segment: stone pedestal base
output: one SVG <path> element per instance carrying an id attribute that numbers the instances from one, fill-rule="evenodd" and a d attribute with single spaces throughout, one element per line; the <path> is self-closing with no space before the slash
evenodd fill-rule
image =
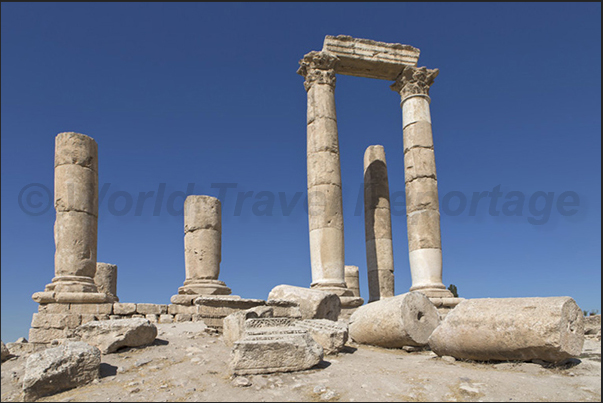
<path id="1" fill-rule="evenodd" d="M 53 278 L 51 283 L 45 286 L 45 292 L 76 293 L 97 293 L 98 290 L 93 278 L 82 276 L 58 276 Z"/>
<path id="2" fill-rule="evenodd" d="M 444 299 L 454 298 L 453 294 L 447 289 L 443 285 L 440 287 L 435 286 L 431 287 L 411 287 L 409 291 L 411 292 L 416 291 L 420 292 L 427 296 L 429 299 L 436 298 L 441 298 L 439 299 L 446 298 Z"/>
<path id="3" fill-rule="evenodd" d="M 185 280 L 184 285 L 178 289 L 178 294 L 189 295 L 230 295 L 232 291 L 226 286 L 224 282 L 217 280 Z"/>
<path id="4" fill-rule="evenodd" d="M 85 304 L 94 304 L 111 303 L 117 301 L 116 297 L 108 294 L 95 292 L 63 292 L 45 291 L 32 294 L 32 299 L 36 302 L 41 304 L 56 303 L 64 304 L 68 303 Z"/>

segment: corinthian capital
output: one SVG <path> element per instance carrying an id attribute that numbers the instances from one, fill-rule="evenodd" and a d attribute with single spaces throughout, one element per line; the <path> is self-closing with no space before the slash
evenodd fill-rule
<path id="1" fill-rule="evenodd" d="M 297 71 L 297 73 L 305 77 L 304 86 L 307 92 L 314 83 L 325 84 L 335 87 L 336 78 L 335 71 L 336 64 L 339 60 L 337 56 L 327 52 L 312 51 L 305 55 L 303 59 L 299 61 L 300 67 Z"/>
<path id="2" fill-rule="evenodd" d="M 428 69 L 425 67 L 419 67 L 405 66 L 404 68 L 396 80 L 390 87 L 394 91 L 399 92 L 403 100 L 409 96 L 414 95 L 429 95 L 429 90 L 439 72 L 439 69 Z"/>

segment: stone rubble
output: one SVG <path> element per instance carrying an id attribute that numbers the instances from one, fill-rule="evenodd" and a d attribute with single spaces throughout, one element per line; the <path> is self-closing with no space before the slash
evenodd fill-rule
<path id="1" fill-rule="evenodd" d="M 112 353 L 123 347 L 138 347 L 152 344 L 157 335 L 157 327 L 148 320 L 139 318 L 126 319 L 99 321 L 93 321 L 82 325 L 75 329 L 71 335 L 71 337 L 85 342 L 97 347 L 104 354 Z"/>

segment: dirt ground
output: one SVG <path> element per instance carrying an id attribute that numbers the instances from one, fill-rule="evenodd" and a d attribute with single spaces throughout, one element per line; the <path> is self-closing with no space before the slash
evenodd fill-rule
<path id="1" fill-rule="evenodd" d="M 401 349 L 387 349 L 358 345 L 348 342 L 345 352 L 328 356 L 316 367 L 306 371 L 232 378 L 228 373 L 230 350 L 224 343 L 221 335 L 206 333 L 203 323 L 157 324 L 159 332 L 153 345 L 142 348 L 125 349 L 102 357 L 101 378 L 93 383 L 37 400 L 42 402 L 95 401 L 107 402 L 128 401 L 406 401 L 601 401 L 601 341 L 586 340 L 581 357 L 561 366 L 552 366 L 542 363 L 518 363 L 514 362 L 488 363 L 445 360 L 428 351 L 407 352 Z M 26 356 L 16 356 L 1 365 L 2 401 L 19 401 Z"/>

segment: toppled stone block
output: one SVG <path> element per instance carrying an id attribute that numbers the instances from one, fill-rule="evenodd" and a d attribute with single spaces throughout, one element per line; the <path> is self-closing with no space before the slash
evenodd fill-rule
<path id="1" fill-rule="evenodd" d="M 348 339 L 348 326 L 341 322 L 336 322 L 323 319 L 309 319 L 295 322 L 294 326 L 307 330 L 315 341 L 322 346 L 325 354 L 333 354 L 342 351 Z"/>
<path id="2" fill-rule="evenodd" d="M 26 363 L 25 374 L 23 380 L 23 395 L 24 401 L 33 401 L 41 397 L 45 396 L 86 384 L 100 377 L 101 353 L 98 348 L 89 345 L 83 342 L 66 342 L 58 347 L 47 349 L 29 356 Z"/>
<path id="3" fill-rule="evenodd" d="M 147 319 L 137 318 L 101 321 L 92 321 L 80 326 L 74 331 L 72 337 L 88 343 L 99 348 L 102 353 L 106 354 L 114 352 L 123 347 L 137 347 L 152 344 L 157 335 L 157 327 L 151 323 Z"/>
<path id="4" fill-rule="evenodd" d="M 547 298 L 490 298 L 465 300 L 454 308 L 429 338 L 429 347 L 439 356 L 451 356 L 459 359 L 482 360 L 519 360 L 528 361 L 536 359 L 551 362 L 559 362 L 581 354 L 584 340 L 584 321 L 582 311 L 571 297 L 549 297 Z"/>
<path id="5" fill-rule="evenodd" d="M 1 356 L 0 361 L 3 362 L 7 360 L 10 356 L 11 354 L 3 341 L 0 341 L 1 345 Z"/>
<path id="6" fill-rule="evenodd" d="M 425 295 L 419 292 L 412 292 L 372 302 L 359 308 L 352 314 L 349 324 L 349 333 L 352 340 L 358 343 L 373 345 L 390 348 L 400 348 L 404 346 L 422 346 L 427 344 L 429 337 L 439 323 L 439 316 L 436 308 Z"/>
<path id="7" fill-rule="evenodd" d="M 40 328 L 39 328 L 30 328 L 29 333 L 29 339 L 31 343 L 51 343 L 53 340 L 66 338 L 69 335 L 70 331 L 69 329 Z"/>
<path id="8" fill-rule="evenodd" d="M 301 311 L 299 305 L 296 301 L 275 299 L 270 299 L 266 301 L 266 306 L 273 308 L 273 317 L 286 317 L 298 319 L 301 319 L 302 317 Z"/>
<path id="9" fill-rule="evenodd" d="M 247 319 L 256 318 L 263 318 L 272 317 L 273 313 L 272 307 L 261 306 L 242 311 L 233 313 L 225 317 L 223 323 L 223 338 L 224 342 L 228 347 L 232 347 L 235 341 L 238 341 L 243 335 L 245 331 L 245 323 Z"/>
<path id="10" fill-rule="evenodd" d="M 234 344 L 231 355 L 230 370 L 232 374 L 237 375 L 260 374 L 267 373 L 296 371 L 308 369 L 319 363 L 323 357 L 323 349 L 310 335 L 306 330 L 289 326 L 278 328 L 251 325 L 252 331 L 246 330 L 245 336 Z M 248 319 L 248 321 L 265 321 L 268 319 Z M 288 319 L 286 318 L 273 318 L 277 319 Z"/>
<path id="11" fill-rule="evenodd" d="M 278 285 L 269 292 L 268 300 L 286 300 L 296 302 L 299 306 L 302 319 L 327 319 L 335 321 L 337 320 L 341 310 L 341 303 L 339 297 L 334 294 L 312 289 L 287 285 Z"/>
<path id="12" fill-rule="evenodd" d="M 601 314 L 596 315 L 584 316 L 584 331 L 585 337 L 593 338 L 596 339 L 598 334 L 600 337 L 601 329 Z"/>

